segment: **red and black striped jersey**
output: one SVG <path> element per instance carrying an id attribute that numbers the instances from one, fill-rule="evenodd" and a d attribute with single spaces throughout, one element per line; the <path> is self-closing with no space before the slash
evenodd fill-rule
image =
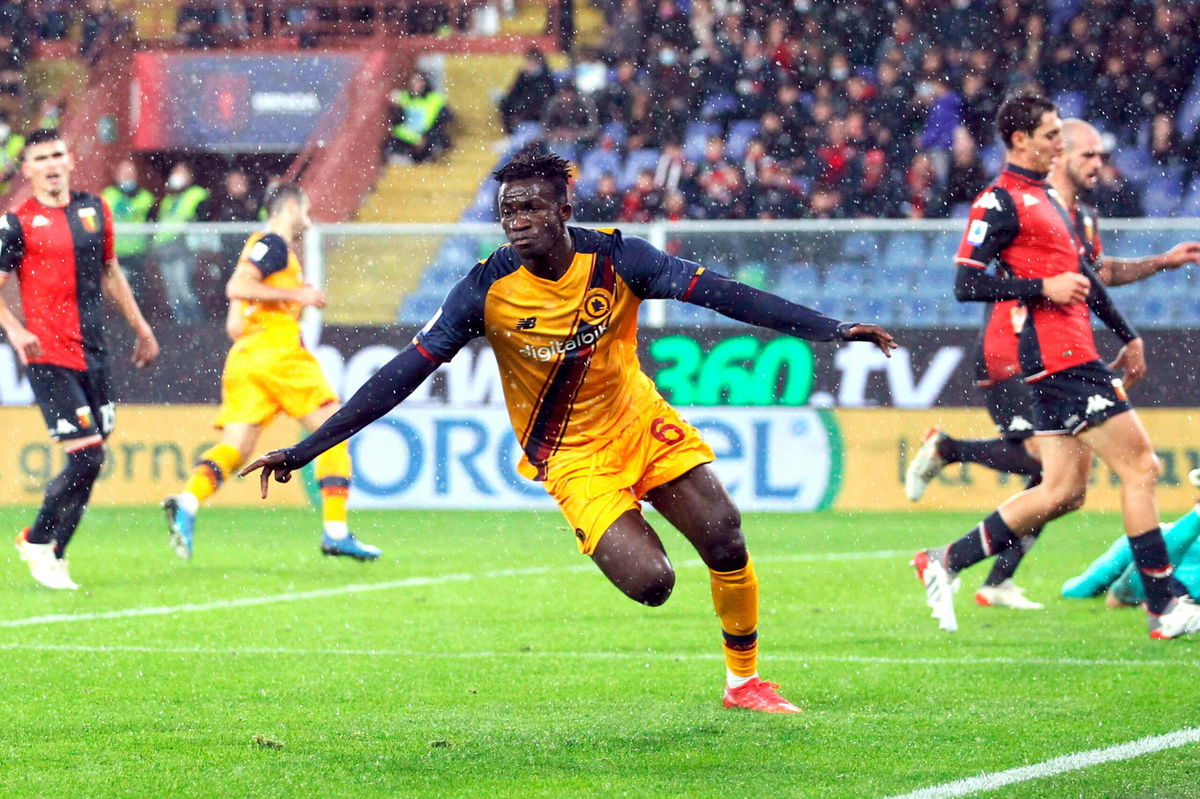
<path id="1" fill-rule="evenodd" d="M 105 263 L 115 257 L 111 212 L 102 199 L 94 194 L 72 192 L 65 207 L 50 207 L 32 197 L 0 219 L 0 272 L 15 273 L 18 280 L 26 328 L 40 339 L 43 353 L 30 361 L 81 370 L 103 366 L 106 358 L 101 280 Z"/>
<path id="2" fill-rule="evenodd" d="M 1010 165 L 973 203 L 967 226 L 955 260 L 957 264 L 986 270 L 994 261 L 1000 273 L 1010 277 L 1040 279 L 1067 272 L 1081 272 L 1081 261 L 1098 259 L 1101 251 L 1095 213 L 1084 208 L 1073 218 L 1040 174 Z M 1022 372 L 1028 381 L 1098 358 L 1087 302 L 1059 305 L 1044 299 L 999 301 L 990 308 L 977 349 L 977 376 L 982 384 L 993 383 Z"/>

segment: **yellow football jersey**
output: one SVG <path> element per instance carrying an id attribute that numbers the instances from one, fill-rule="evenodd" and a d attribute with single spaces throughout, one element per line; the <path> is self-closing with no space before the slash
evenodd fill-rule
<path id="1" fill-rule="evenodd" d="M 498 362 L 509 418 L 527 459 L 542 477 L 546 463 L 558 452 L 575 447 L 602 446 L 652 409 L 660 398 L 650 378 L 642 372 L 636 352 L 637 313 L 643 299 L 660 298 L 684 299 L 703 268 L 695 263 L 670 256 L 637 238 L 624 239 L 619 232 L 569 228 L 577 254 L 565 275 L 557 281 L 542 279 L 524 267 L 512 246 L 504 246 L 478 265 L 451 290 L 438 313 L 414 341 L 429 358 L 445 362 L 475 336 L 486 335 Z"/>
<path id="2" fill-rule="evenodd" d="M 299 262 L 284 239 L 277 234 L 263 231 L 252 234 L 247 241 L 239 258 L 238 267 L 248 263 L 260 271 L 266 284 L 280 288 L 299 288 L 304 285 L 304 276 Z M 244 329 L 241 339 L 256 335 L 273 342 L 300 344 L 299 318 L 303 307 L 298 303 L 289 301 L 263 301 L 251 302 L 239 301 L 239 312 L 244 322 Z"/>

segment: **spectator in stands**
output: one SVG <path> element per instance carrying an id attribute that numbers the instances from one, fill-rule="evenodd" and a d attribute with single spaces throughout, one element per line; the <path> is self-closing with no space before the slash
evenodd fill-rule
<path id="1" fill-rule="evenodd" d="M 193 288 L 198 260 L 185 232 L 186 225 L 210 220 L 210 192 L 194 182 L 192 170 L 186 162 L 180 161 L 173 166 L 166 183 L 167 193 L 160 201 L 156 217 L 161 226 L 154 239 L 154 254 L 156 263 L 163 279 L 166 297 L 173 319 L 180 325 L 197 324 L 203 320 L 203 312 Z"/>
<path id="2" fill-rule="evenodd" d="M 132 160 L 126 159 L 118 164 L 114 171 L 114 183 L 102 190 L 101 195 L 110 208 L 115 223 L 147 223 L 151 219 L 157 200 L 149 190 L 139 185 L 138 167 Z M 124 233 L 117 236 L 115 242 L 115 252 L 127 276 L 131 288 L 141 307 L 148 307 L 147 298 L 149 285 L 146 258 L 150 237 L 143 233 L 134 234 Z"/>
<path id="3" fill-rule="evenodd" d="M 20 114 L 24 99 L 24 72 L 25 62 L 24 55 L 15 38 L 15 32 L 0 30 L 0 112 L 10 115 L 14 118 Z"/>
<path id="4" fill-rule="evenodd" d="M 805 199 L 802 188 L 786 166 L 767 157 L 760 162 L 755 181 L 752 186 L 752 215 L 759 219 L 786 219 L 802 217 L 805 206 Z"/>
<path id="5" fill-rule="evenodd" d="M 612 222 L 617 220 L 621 215 L 624 199 L 616 183 L 614 176 L 610 173 L 604 173 L 599 178 L 593 193 L 583 198 L 575 205 L 574 218 L 580 222 Z"/>
<path id="6" fill-rule="evenodd" d="M 1096 188 L 1090 192 L 1090 200 L 1096 207 L 1099 214 L 1105 218 L 1127 218 L 1144 216 L 1144 211 L 1141 202 L 1133 188 L 1120 173 L 1107 157 L 1102 163 Z M 1156 209 L 1149 209 L 1152 213 Z"/>
<path id="7" fill-rule="evenodd" d="M 938 77 L 928 82 L 930 97 L 929 111 L 925 119 L 920 142 L 922 149 L 947 151 L 952 146 L 954 131 L 963 124 L 962 99 L 949 85 L 945 79 Z M 918 95 L 923 94 L 919 88 Z"/>
<path id="8" fill-rule="evenodd" d="M 666 145 L 662 150 L 655 168 L 654 177 L 654 183 L 668 192 L 682 191 L 694 181 L 695 171 L 695 164 L 685 159 L 683 149 L 678 143 Z"/>
<path id="9" fill-rule="evenodd" d="M 212 200 L 210 221 L 219 222 L 241 223 L 258 221 L 260 212 L 258 200 L 250 190 L 250 183 L 244 171 L 236 168 L 229 170 L 224 177 L 223 190 Z M 245 234 L 221 234 L 221 251 L 219 267 L 221 279 L 226 280 L 232 275 L 244 242 Z"/>
<path id="10" fill-rule="evenodd" d="M 928 153 L 918 153 L 913 159 L 905 178 L 906 195 L 900 209 L 904 217 L 911 219 L 933 218 L 938 216 L 941 195 L 933 160 Z"/>
<path id="11" fill-rule="evenodd" d="M 805 217 L 812 219 L 838 219 L 846 217 L 845 210 L 842 204 L 843 198 L 841 192 L 830 186 L 816 186 L 811 193 L 807 210 Z"/>
<path id="12" fill-rule="evenodd" d="M 7 114 L 0 112 L 0 197 L 6 195 L 10 188 L 10 183 L 19 171 L 22 152 L 25 140 L 23 136 L 15 132 L 12 128 Z"/>
<path id="13" fill-rule="evenodd" d="M 645 47 L 647 36 L 646 17 L 641 6 L 641 0 L 623 0 L 620 15 L 605 39 L 607 47 L 606 54 L 608 60 L 614 63 L 627 60 L 641 64 L 645 56 Z"/>
<path id="14" fill-rule="evenodd" d="M 391 135 L 385 141 L 385 154 L 389 162 L 394 164 L 419 163 L 436 158 L 451 147 L 448 128 L 452 116 L 445 94 L 435 89 L 425 74 L 415 70 L 410 76 L 405 90 L 396 89 L 389 94 Z"/>
<path id="15" fill-rule="evenodd" d="M 186 0 L 178 8 L 176 16 L 176 32 L 175 37 L 178 44 L 191 49 L 211 49 L 217 45 L 218 9 L 214 3 L 200 1 Z"/>
<path id="16" fill-rule="evenodd" d="M 628 124 L 631 120 L 635 97 L 641 90 L 637 80 L 637 69 L 635 61 L 626 59 L 619 62 L 616 68 L 614 80 L 610 81 L 597 94 L 595 98 L 600 124 L 606 124 L 617 122 Z"/>
<path id="17" fill-rule="evenodd" d="M 973 138 L 964 126 L 960 126 L 954 130 L 949 164 L 942 198 L 939 203 L 939 210 L 943 209 L 948 213 L 953 213 L 956 206 L 972 203 L 987 183 L 987 176 L 981 161 Z"/>
<path id="18" fill-rule="evenodd" d="M 555 94 L 556 84 L 545 58 L 540 49 L 532 46 L 526 53 L 519 72 L 512 85 L 502 98 L 500 104 L 500 110 L 505 133 L 510 135 L 521 122 L 540 120 L 547 99 Z"/>
<path id="19" fill-rule="evenodd" d="M 638 174 L 635 184 L 626 194 L 623 200 L 619 222 L 648 222 L 653 220 L 658 214 L 663 204 L 664 198 L 664 193 L 662 189 L 654 184 L 654 173 L 649 170 L 643 170 Z"/>
<path id="20" fill-rule="evenodd" d="M 685 53 L 689 52 L 696 48 L 697 44 L 686 15 L 675 0 L 658 0 L 656 13 L 653 14 L 650 27 L 648 33 L 651 38 L 656 37 L 663 43 L 671 46 L 677 51 Z"/>
<path id="21" fill-rule="evenodd" d="M 996 141 L 994 122 L 998 108 L 997 96 L 988 81 L 980 74 L 972 71 L 963 76 L 961 89 L 962 105 L 962 122 L 979 148 L 985 148 Z"/>
<path id="22" fill-rule="evenodd" d="M 79 56 L 93 66 L 99 62 L 106 48 L 130 29 L 130 20 L 118 17 L 114 11 L 112 3 L 107 0 L 88 0 L 83 20 L 83 31 L 79 38 Z"/>
<path id="23" fill-rule="evenodd" d="M 697 178 L 697 183 L 700 189 L 697 207 L 703 219 L 743 219 L 750 218 L 752 214 L 752 199 L 744 178 L 741 172 L 725 159 L 715 163 L 707 162 L 699 167 Z"/>
<path id="24" fill-rule="evenodd" d="M 775 75 L 772 65 L 763 52 L 762 42 L 757 35 L 748 35 L 745 39 L 734 80 L 733 89 L 736 102 L 735 115 L 739 118 L 760 118 L 767 110 L 771 99 L 775 91 Z"/>
<path id="25" fill-rule="evenodd" d="M 599 121 L 595 105 L 590 98 L 580 93 L 573 83 L 566 83 L 548 103 L 542 120 L 548 137 L 552 142 L 560 142 L 576 145 L 586 145 L 595 140 L 599 130 Z"/>
<path id="26" fill-rule="evenodd" d="M 44 41 L 59 41 L 68 38 L 72 8 L 73 3 L 69 0 L 41 0 L 41 2 L 31 4 L 39 38 Z"/>
<path id="27" fill-rule="evenodd" d="M 1184 153 L 1183 142 L 1171 116 L 1165 113 L 1158 113 L 1151 119 L 1150 128 L 1149 151 L 1152 159 L 1161 167 L 1166 168 L 1174 165 L 1179 162 Z"/>
<path id="28" fill-rule="evenodd" d="M 1104 71 L 1093 81 L 1088 100 L 1088 115 L 1092 118 L 1105 120 L 1122 143 L 1131 144 L 1135 141 L 1138 124 L 1144 117 L 1139 88 L 1128 71 L 1126 63 L 1119 58 L 1110 57 L 1105 60 Z"/>
<path id="29" fill-rule="evenodd" d="M 848 184 L 845 205 L 847 215 L 859 218 L 881 218 L 898 217 L 903 200 L 902 193 L 899 189 L 903 180 L 897 180 L 889 171 L 886 153 L 881 149 L 876 148 L 864 153 L 857 166 L 857 176 Z"/>

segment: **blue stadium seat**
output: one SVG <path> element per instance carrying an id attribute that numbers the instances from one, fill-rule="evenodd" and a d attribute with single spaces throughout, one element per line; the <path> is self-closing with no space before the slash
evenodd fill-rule
<path id="1" fill-rule="evenodd" d="M 592 193 L 600 177 L 606 173 L 611 174 L 615 177 L 619 175 L 622 166 L 620 154 L 616 150 L 600 149 L 593 149 L 584 154 L 582 158 L 578 182 L 578 191 L 585 195 Z"/>
<path id="2" fill-rule="evenodd" d="M 831 265 L 826 269 L 824 283 L 824 291 L 848 297 L 860 296 L 868 292 L 874 275 L 874 270 L 862 265 L 841 263 Z"/>
<path id="3" fill-rule="evenodd" d="M 927 262 L 927 253 L 925 236 L 919 233 L 903 232 L 889 234 L 885 244 L 883 263 L 890 265 L 903 266 L 914 264 L 923 264 Z"/>
<path id="4" fill-rule="evenodd" d="M 1183 189 L 1181 178 L 1175 174 L 1159 175 L 1152 176 L 1147 182 L 1142 198 L 1143 208 L 1147 216 L 1156 217 L 1164 217 L 1172 215 L 1182 199 Z"/>
<path id="5" fill-rule="evenodd" d="M 535 121 L 525 121 L 520 123 L 515 127 L 510 139 L 510 148 L 513 152 L 522 148 L 531 142 L 536 140 L 544 134 L 544 127 L 541 122 Z"/>
<path id="6" fill-rule="evenodd" d="M 698 122 L 694 121 L 688 123 L 685 129 L 684 140 L 684 154 L 687 159 L 693 161 L 698 161 L 702 159 L 708 139 L 721 133 L 720 125 L 713 122 Z"/>
<path id="7" fill-rule="evenodd" d="M 690 327 L 699 326 L 724 326 L 737 324 L 736 322 L 725 317 L 712 310 L 688 303 L 680 302 L 670 302 L 667 306 L 667 324 Z"/>
<path id="8" fill-rule="evenodd" d="M 546 140 L 543 145 L 546 151 L 554 154 L 572 163 L 578 163 L 579 151 L 579 147 L 578 142 L 557 140 Z"/>
<path id="9" fill-rule="evenodd" d="M 618 176 L 618 185 L 622 190 L 626 190 L 633 186 L 639 173 L 645 169 L 654 170 L 661 154 L 658 149 L 650 148 L 631 150 L 626 159 L 625 163 Z"/>
<path id="10" fill-rule="evenodd" d="M 782 266 L 777 270 L 772 291 L 792 301 L 807 304 L 819 293 L 820 276 L 817 269 L 803 263 L 795 263 Z"/>
<path id="11" fill-rule="evenodd" d="M 1176 125 L 1184 140 L 1191 138 L 1200 126 L 1200 73 L 1198 73 L 1184 99 L 1175 117 Z"/>
<path id="12" fill-rule="evenodd" d="M 404 324 L 423 324 L 430 319 L 440 306 L 442 297 L 438 295 L 415 292 L 405 297 L 399 321 Z"/>
<path id="13" fill-rule="evenodd" d="M 726 154 L 730 159 L 739 160 L 745 156 L 750 140 L 757 136 L 761 129 L 761 123 L 757 120 L 736 120 L 730 126 L 726 141 Z"/>
<path id="14" fill-rule="evenodd" d="M 876 234 L 867 232 L 853 232 L 846 235 L 842 244 L 842 252 L 844 257 L 850 260 L 857 261 L 870 265 L 874 264 L 881 260 L 881 243 L 879 238 Z"/>
<path id="15" fill-rule="evenodd" d="M 921 296 L 915 296 L 905 300 L 901 300 L 901 307 L 900 312 L 907 325 L 913 327 L 936 327 L 939 323 L 937 312 L 937 303 Z"/>
<path id="16" fill-rule="evenodd" d="M 1188 190 L 1180 204 L 1175 210 L 1174 215 L 1181 217 L 1200 217 L 1200 179 L 1195 179 Z"/>
<path id="17" fill-rule="evenodd" d="M 1053 101 L 1058 107 L 1058 111 L 1061 118 L 1065 119 L 1073 117 L 1078 118 L 1084 116 L 1086 105 L 1086 94 L 1081 91 L 1064 91 L 1054 94 Z"/>
<path id="18" fill-rule="evenodd" d="M 608 138 L 617 149 L 624 150 L 626 144 L 628 139 L 628 131 L 625 123 L 618 121 L 614 121 L 606 124 L 601 128 L 601 138 Z"/>
<path id="19" fill-rule="evenodd" d="M 705 120 L 717 120 L 732 113 L 737 108 L 737 99 L 731 94 L 723 92 L 712 92 L 705 97 L 700 107 L 700 117 Z"/>
<path id="20" fill-rule="evenodd" d="M 1141 184 L 1147 181 L 1153 173 L 1154 163 L 1148 152 L 1136 147 L 1116 148 L 1112 155 L 1113 163 L 1121 174 L 1134 183 Z"/>

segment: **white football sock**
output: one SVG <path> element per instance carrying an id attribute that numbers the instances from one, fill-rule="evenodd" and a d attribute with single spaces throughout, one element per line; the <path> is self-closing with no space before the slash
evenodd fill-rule
<path id="1" fill-rule="evenodd" d="M 194 494 L 185 491 L 176 496 L 176 500 L 178 505 L 185 511 L 191 515 L 196 515 L 200 505 L 200 501 Z"/>
<path id="2" fill-rule="evenodd" d="M 727 687 L 733 689 L 738 688 L 750 681 L 758 677 L 757 671 L 755 674 L 748 676 L 742 676 L 736 675 L 727 668 Z"/>
<path id="3" fill-rule="evenodd" d="M 333 539 L 338 540 L 346 538 L 349 532 L 347 522 L 324 522 L 324 533 Z"/>

